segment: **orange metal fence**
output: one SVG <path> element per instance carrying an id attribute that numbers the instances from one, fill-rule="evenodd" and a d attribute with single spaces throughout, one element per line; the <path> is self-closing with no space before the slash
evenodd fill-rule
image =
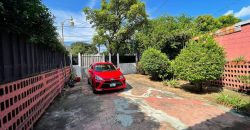
<path id="1" fill-rule="evenodd" d="M 24 130 L 31 129 L 34 123 L 36 122 L 56 96 L 60 93 L 63 87 L 65 82 L 69 79 L 70 75 L 70 67 L 67 67 L 63 69 L 56 69 L 52 71 L 38 75 L 32 77 L 19 80 L 6 84 L 0 85 L 0 105 L 1 109 L 0 116 L 0 130 L 11 130 L 20 129 Z"/>
<path id="2" fill-rule="evenodd" d="M 250 90 L 250 84 L 247 84 L 239 80 L 239 77 L 247 75 L 246 76 L 250 75 L 250 62 L 241 62 L 237 63 L 233 62 L 228 62 L 224 67 L 224 72 L 221 78 L 222 79 L 216 80 L 218 81 L 214 81 L 210 82 L 214 85 L 221 86 L 227 87 L 226 88 L 235 90 L 240 91 L 249 92 Z"/>

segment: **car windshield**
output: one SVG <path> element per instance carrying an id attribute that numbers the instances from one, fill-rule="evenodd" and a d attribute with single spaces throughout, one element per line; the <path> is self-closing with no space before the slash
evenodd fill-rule
<path id="1" fill-rule="evenodd" d="M 104 71 L 112 71 L 117 69 L 111 64 L 98 64 L 96 65 L 95 66 L 95 71 L 101 72 Z"/>

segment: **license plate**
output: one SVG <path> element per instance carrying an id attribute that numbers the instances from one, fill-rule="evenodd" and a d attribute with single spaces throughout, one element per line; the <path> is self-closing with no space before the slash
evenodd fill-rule
<path id="1" fill-rule="evenodd" d="M 116 85 L 116 83 L 112 83 L 111 82 L 110 87 L 115 87 Z"/>

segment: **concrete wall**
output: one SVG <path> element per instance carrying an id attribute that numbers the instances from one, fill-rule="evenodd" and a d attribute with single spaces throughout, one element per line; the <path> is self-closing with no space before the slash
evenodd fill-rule
<path id="1" fill-rule="evenodd" d="M 227 61 L 228 60 L 230 61 L 241 56 L 244 56 L 247 61 L 250 61 L 250 24 L 245 25 L 241 26 L 241 31 L 225 35 L 216 37 L 216 41 L 225 49 Z"/>
<path id="2" fill-rule="evenodd" d="M 136 63 L 120 63 L 119 66 L 120 69 L 123 74 L 132 74 L 136 73 Z"/>
<path id="3" fill-rule="evenodd" d="M 82 76 L 81 67 L 77 65 L 73 65 L 73 70 L 74 72 L 77 76 L 82 78 Z"/>

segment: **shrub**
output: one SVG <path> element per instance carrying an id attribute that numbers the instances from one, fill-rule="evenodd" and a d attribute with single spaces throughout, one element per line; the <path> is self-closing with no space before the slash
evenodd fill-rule
<path id="1" fill-rule="evenodd" d="M 141 59 L 139 63 L 141 67 L 143 70 L 144 71 L 151 75 L 153 79 L 157 79 L 159 78 L 163 79 L 168 75 L 170 68 L 170 62 L 166 54 L 162 53 L 158 50 L 151 48 L 144 51 Z"/>
<path id="2" fill-rule="evenodd" d="M 198 40 L 198 42 L 194 41 L 189 42 L 189 43 L 186 48 L 184 48 L 181 52 L 176 58 L 171 65 L 174 71 L 174 73 L 178 78 L 189 81 L 200 87 L 200 91 L 202 91 L 202 84 L 200 84 L 204 81 L 214 80 L 220 77 L 223 72 L 225 62 L 225 58 L 223 48 L 219 47 L 218 45 L 212 37 L 204 37 Z"/>
<path id="3" fill-rule="evenodd" d="M 137 73 L 141 74 L 145 74 L 145 71 L 143 69 L 141 64 L 139 62 L 136 67 Z"/>
<path id="4" fill-rule="evenodd" d="M 180 83 L 177 81 L 179 80 L 173 79 L 169 80 L 167 80 L 162 83 L 167 86 L 173 87 L 177 88 L 175 87 L 179 87 Z"/>

